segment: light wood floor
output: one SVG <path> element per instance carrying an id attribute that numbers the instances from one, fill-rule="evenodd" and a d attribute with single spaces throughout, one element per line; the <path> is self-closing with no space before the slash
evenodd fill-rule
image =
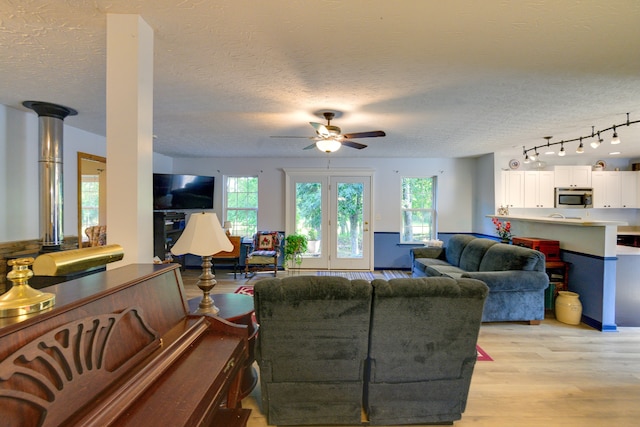
<path id="1" fill-rule="evenodd" d="M 495 427 L 600 426 L 605 427 L 640 426 L 640 328 L 619 328 L 618 332 L 604 333 L 583 325 L 573 326 L 558 322 L 550 312 L 540 326 L 532 326 L 522 323 L 483 323 L 478 343 L 495 361 L 476 363 L 466 409 L 461 419 L 453 424 L 458 427 L 478 426 Z M 248 427 L 263 427 L 268 425 L 260 410 L 260 394 L 258 386 L 250 396 L 244 399 L 243 406 L 253 410 Z M 247 281 L 243 276 L 234 282 L 232 274 L 221 273 L 216 277 L 220 283 L 213 292 L 232 292 Z"/>

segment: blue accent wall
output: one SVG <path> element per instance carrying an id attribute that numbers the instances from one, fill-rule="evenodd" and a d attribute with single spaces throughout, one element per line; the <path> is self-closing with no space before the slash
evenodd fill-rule
<path id="1" fill-rule="evenodd" d="M 400 244 L 400 232 L 374 232 L 374 270 L 394 269 L 399 270 L 411 270 L 410 248 L 423 246 L 420 244 Z"/>
<path id="2" fill-rule="evenodd" d="M 570 263 L 569 274 L 569 290 L 579 294 L 582 307 L 582 319 L 584 323 L 602 331 L 618 331 L 615 318 L 616 270 L 617 259 L 600 257 L 568 251 L 561 251 L 561 256 L 564 261 Z"/>
<path id="3" fill-rule="evenodd" d="M 411 266 L 410 249 L 423 246 L 422 244 L 410 244 L 400 243 L 400 232 L 374 232 L 374 270 L 392 269 L 403 270 L 411 270 Z M 470 234 L 478 237 L 493 238 L 498 239 L 493 236 L 489 236 L 472 233 L 453 233 L 438 233 L 438 239 L 443 241 L 445 246 L 452 235 L 459 234 Z"/>

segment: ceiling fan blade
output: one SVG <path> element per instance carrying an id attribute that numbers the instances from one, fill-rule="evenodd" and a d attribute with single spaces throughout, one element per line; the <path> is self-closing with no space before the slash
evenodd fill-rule
<path id="1" fill-rule="evenodd" d="M 308 139 L 315 139 L 318 137 L 298 136 L 270 136 L 270 138 L 291 138 Z"/>
<path id="2" fill-rule="evenodd" d="M 316 143 L 314 143 L 302 149 L 304 150 L 313 149 L 311 148 L 316 148 Z"/>
<path id="3" fill-rule="evenodd" d="M 344 134 L 342 136 L 346 139 L 362 138 L 379 137 L 383 137 L 387 134 L 383 131 L 378 130 L 378 131 L 361 132 Z"/>
<path id="4" fill-rule="evenodd" d="M 367 147 L 367 145 L 356 142 L 344 140 L 340 143 L 344 146 L 345 146 L 358 149 L 362 149 Z"/>
<path id="5" fill-rule="evenodd" d="M 325 125 L 319 123 L 313 122 L 309 122 L 320 136 L 328 137 L 332 135 Z"/>

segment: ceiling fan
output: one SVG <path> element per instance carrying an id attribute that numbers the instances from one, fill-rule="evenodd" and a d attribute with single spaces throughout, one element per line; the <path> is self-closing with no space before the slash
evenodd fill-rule
<path id="1" fill-rule="evenodd" d="M 316 136 L 310 137 L 284 136 L 272 136 L 275 138 L 307 138 L 317 141 L 312 144 L 304 148 L 304 150 L 311 149 L 315 147 L 322 151 L 329 153 L 337 151 L 342 145 L 353 148 L 360 149 L 366 148 L 367 145 L 350 140 L 359 138 L 382 137 L 386 136 L 385 132 L 380 130 L 376 131 L 350 133 L 342 134 L 339 127 L 331 125 L 331 121 L 335 116 L 335 112 L 324 112 L 323 115 L 327 121 L 326 125 L 320 123 L 310 122 L 311 126 L 313 126 L 316 132 Z"/>

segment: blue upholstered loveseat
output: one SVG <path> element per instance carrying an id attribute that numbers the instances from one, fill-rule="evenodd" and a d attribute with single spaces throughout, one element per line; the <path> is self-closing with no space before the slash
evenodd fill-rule
<path id="1" fill-rule="evenodd" d="M 477 355 L 476 346 L 483 306 L 488 290 L 484 283 L 474 279 L 428 278 L 363 281 L 329 276 L 303 276 L 260 280 L 254 287 L 255 312 L 261 330 L 256 343 L 256 358 L 259 367 L 263 411 L 270 425 L 311 425 L 315 424 L 372 425 L 451 423 L 460 418 L 465 409 L 471 378 Z"/>
<path id="2" fill-rule="evenodd" d="M 545 257 L 543 253 L 528 248 L 500 243 L 491 239 L 479 238 L 469 235 L 454 235 L 449 240 L 446 247 L 440 248 L 427 247 L 415 248 L 411 250 L 413 277 L 432 277 L 473 278 L 485 282 L 489 288 L 489 292 L 482 317 L 483 322 L 508 321 L 527 321 L 533 324 L 537 324 L 544 319 L 544 292 L 550 282 L 545 271 Z"/>

